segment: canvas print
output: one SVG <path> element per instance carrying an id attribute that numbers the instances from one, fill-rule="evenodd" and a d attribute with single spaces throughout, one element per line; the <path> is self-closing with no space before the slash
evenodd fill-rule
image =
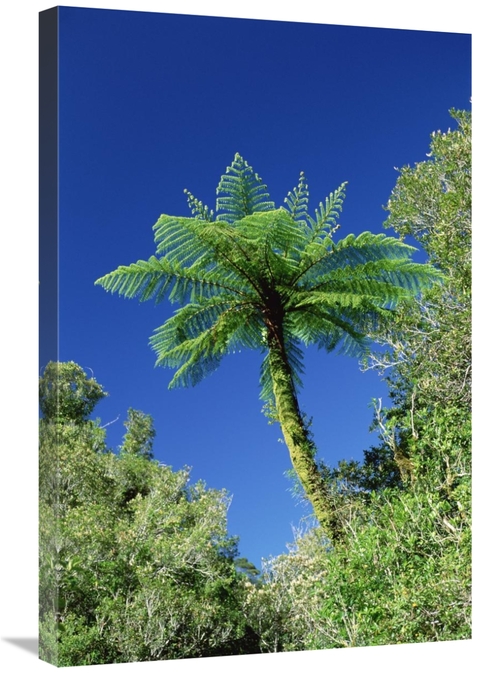
<path id="1" fill-rule="evenodd" d="M 143 12 L 56 7 L 40 13 L 40 658 L 60 667 L 462 640 L 471 638 L 471 35 L 465 34 Z"/>

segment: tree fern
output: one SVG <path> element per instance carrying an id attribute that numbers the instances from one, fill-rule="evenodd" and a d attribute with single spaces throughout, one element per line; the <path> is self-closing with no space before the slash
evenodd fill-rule
<path id="1" fill-rule="evenodd" d="M 415 249 L 396 239 L 368 232 L 335 241 L 346 182 L 321 202 L 312 217 L 308 211 L 309 193 L 305 175 L 300 173 L 298 185 L 286 195 L 284 207 L 276 208 L 261 178 L 238 153 L 217 186 L 215 213 L 186 190 L 191 217 L 162 215 L 153 227 L 157 253 L 151 259 L 120 267 L 95 282 L 103 288 L 129 298 L 165 300 L 181 305 L 150 338 L 159 364 L 176 370 L 170 386 L 194 385 L 217 369 L 225 354 L 246 348 L 262 352 L 261 396 L 274 410 L 273 415 L 279 420 L 293 464 L 319 520 L 333 540 L 339 534 L 338 522 L 326 485 L 314 459 L 315 449 L 299 408 L 297 394 L 303 372 L 303 347 L 315 344 L 329 351 L 336 349 L 359 356 L 369 348 L 366 337 L 380 321 L 389 319 L 394 308 L 441 278 L 435 268 L 410 261 Z"/>

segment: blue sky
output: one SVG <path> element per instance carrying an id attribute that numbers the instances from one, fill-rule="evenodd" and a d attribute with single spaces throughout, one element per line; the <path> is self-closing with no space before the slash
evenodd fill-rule
<path id="1" fill-rule="evenodd" d="M 96 410 L 103 424 L 119 419 L 107 427 L 110 446 L 118 446 L 129 406 L 153 415 L 156 429 L 155 458 L 177 469 L 191 465 L 193 480 L 203 479 L 209 487 L 225 488 L 234 496 L 228 516 L 230 533 L 240 536 L 239 552 L 260 566 L 260 558 L 280 553 L 293 538 L 292 528 L 310 511 L 290 495 L 291 482 L 284 474 L 291 464 L 277 426 L 269 426 L 261 411 L 258 385 L 260 358 L 257 352 L 228 357 L 219 370 L 193 389 L 167 390 L 172 371 L 154 367 L 155 357 L 147 342 L 153 331 L 173 312 L 171 306 L 122 299 L 94 286 L 94 280 L 121 265 L 148 258 L 155 251 L 152 228 L 160 214 L 189 215 L 184 187 L 213 207 L 219 178 L 237 151 L 259 172 L 278 206 L 305 170 L 314 206 L 346 179 L 349 183 L 338 236 L 365 231 L 382 232 L 383 209 L 398 176 L 394 168 L 426 159 L 431 131 L 450 127 L 449 108 L 470 108 L 471 85 L 470 36 L 462 34 L 97 10 L 60 8 L 60 360 L 73 360 L 90 369 L 110 395 Z M 333 466 L 341 459 L 358 458 L 377 438 L 367 432 L 372 419 L 370 399 L 387 396 L 382 380 L 373 372 L 362 374 L 357 361 L 308 349 L 301 405 L 311 417 L 320 457 Z"/>

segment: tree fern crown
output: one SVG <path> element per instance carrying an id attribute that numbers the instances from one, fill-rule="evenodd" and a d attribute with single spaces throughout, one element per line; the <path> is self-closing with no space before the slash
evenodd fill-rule
<path id="1" fill-rule="evenodd" d="M 217 186 L 215 212 L 185 189 L 191 216 L 162 215 L 153 227 L 157 253 L 147 260 L 121 267 L 95 281 L 105 289 L 130 298 L 167 300 L 180 306 L 152 335 L 151 344 L 157 356 L 157 364 L 176 369 L 170 385 L 194 385 L 215 369 L 225 354 L 244 348 L 257 349 L 263 353 L 261 385 L 263 399 L 273 399 L 268 359 L 270 343 L 279 344 L 286 356 L 295 385 L 301 385 L 303 346 L 315 344 L 330 351 L 339 346 L 346 352 L 359 355 L 367 348 L 366 335 L 399 303 L 409 299 L 439 279 L 439 274 L 431 265 L 412 263 L 413 248 L 394 238 L 368 232 L 335 240 L 347 183 L 331 193 L 310 215 L 308 186 L 304 173 L 299 174 L 298 185 L 287 194 L 282 207 L 276 208 L 261 178 L 237 153 Z"/>

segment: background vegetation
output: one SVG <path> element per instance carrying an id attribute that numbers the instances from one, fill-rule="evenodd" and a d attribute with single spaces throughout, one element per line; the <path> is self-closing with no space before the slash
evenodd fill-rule
<path id="1" fill-rule="evenodd" d="M 471 638 L 471 117 L 466 111 L 451 111 L 456 129 L 432 135 L 429 160 L 402 169 L 387 205 L 387 225 L 402 238 L 412 237 L 444 276 L 444 283 L 421 292 L 418 302 L 402 303 L 388 321 L 380 320 L 369 336 L 378 344 L 362 365 L 378 369 L 386 379 L 391 406 L 374 399 L 374 425 L 379 431 L 379 444 L 366 450 L 364 461 L 319 466 L 341 529 L 334 542 L 313 524 L 298 532 L 287 554 L 265 560 L 261 572 L 238 556 L 237 540 L 227 534 L 226 519 L 230 495 L 189 481 L 189 468 L 177 472 L 153 459 L 153 418 L 130 408 L 123 443 L 113 451 L 107 446 L 105 429 L 89 417 L 106 392 L 75 363 L 49 363 L 40 381 L 40 657 L 60 666 Z"/>

